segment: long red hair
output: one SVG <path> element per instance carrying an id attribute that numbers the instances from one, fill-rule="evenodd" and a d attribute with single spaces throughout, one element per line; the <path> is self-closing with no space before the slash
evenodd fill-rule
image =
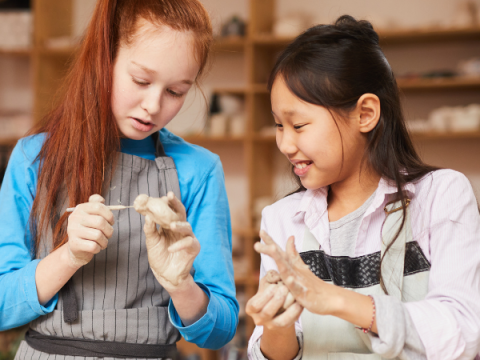
<path id="1" fill-rule="evenodd" d="M 43 234 L 50 226 L 53 231 L 53 248 L 55 249 L 67 242 L 66 225 L 68 214 L 59 214 L 58 211 L 68 198 L 69 207 L 86 202 L 92 194 L 100 194 L 111 165 L 115 163 L 120 144 L 120 133 L 112 113 L 111 102 L 113 67 L 118 47 L 122 44 L 129 44 L 138 27 L 139 20 L 144 19 L 159 26 L 166 25 L 178 31 L 191 31 L 195 39 L 195 59 L 201 67 L 196 81 L 205 70 L 213 40 L 211 23 L 207 12 L 198 0 L 98 0 L 94 12 L 81 45 L 60 91 L 58 104 L 31 133 L 46 133 L 46 139 L 39 154 L 40 166 L 36 197 L 33 203 L 31 215 L 31 227 L 37 250 Z"/>

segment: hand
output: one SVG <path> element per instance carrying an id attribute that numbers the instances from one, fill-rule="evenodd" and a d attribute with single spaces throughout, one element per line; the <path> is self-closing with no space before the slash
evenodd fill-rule
<path id="1" fill-rule="evenodd" d="M 259 289 L 256 295 L 249 300 L 246 305 L 246 311 L 253 319 L 256 325 L 262 325 L 270 330 L 274 330 L 293 326 L 295 322 L 299 317 L 304 308 L 297 303 L 292 303 L 288 297 L 289 293 L 287 287 L 280 282 L 280 276 L 276 271 L 271 270 L 260 280 Z"/>
<path id="2" fill-rule="evenodd" d="M 286 251 L 283 251 L 266 232 L 261 231 L 260 236 L 265 244 L 258 242 L 253 246 L 257 252 L 262 253 L 271 257 L 275 260 L 279 270 L 279 275 L 286 286 L 299 304 L 313 313 L 324 315 L 334 315 L 340 302 L 342 289 L 334 285 L 325 282 L 312 273 L 308 267 L 303 261 L 295 248 L 293 236 L 289 238 L 287 242 Z"/>
<path id="3" fill-rule="evenodd" d="M 200 245 L 193 232 L 190 224 L 186 221 L 186 212 L 184 207 L 180 200 L 175 197 L 171 192 L 166 197 L 160 199 L 150 198 L 150 200 L 167 201 L 168 204 L 183 221 L 170 222 L 170 229 L 165 229 L 160 227 L 157 231 L 157 225 L 152 215 L 147 213 L 144 228 L 149 264 L 156 278 L 163 287 L 171 294 L 177 290 L 181 290 L 183 285 L 191 285 L 192 280 L 190 273 L 194 261 L 200 250 Z"/>
<path id="4" fill-rule="evenodd" d="M 90 262 L 94 255 L 107 247 L 109 238 L 113 235 L 113 230 L 114 218 L 113 213 L 104 205 L 105 199 L 99 195 L 92 195 L 89 199 L 89 203 L 84 203 L 77 206 L 68 219 L 67 231 L 68 239 L 67 245 L 70 263 L 72 267 L 80 268 Z"/>

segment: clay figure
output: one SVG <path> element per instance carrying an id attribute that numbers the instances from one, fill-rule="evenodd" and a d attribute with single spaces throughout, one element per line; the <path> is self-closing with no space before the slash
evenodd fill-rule
<path id="1" fill-rule="evenodd" d="M 145 216 L 150 216 L 153 221 L 159 225 L 164 229 L 170 230 L 170 223 L 175 222 L 181 221 L 180 216 L 168 205 L 168 201 L 167 197 L 157 198 L 150 197 L 144 194 L 140 194 L 135 200 L 134 203 L 134 207 L 136 211 Z"/>

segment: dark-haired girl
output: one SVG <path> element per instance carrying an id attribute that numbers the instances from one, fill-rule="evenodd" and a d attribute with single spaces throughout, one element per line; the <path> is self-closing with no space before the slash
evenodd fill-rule
<path id="1" fill-rule="evenodd" d="M 176 356 L 176 343 L 181 337 L 204 348 L 220 348 L 234 337 L 238 316 L 232 265 L 229 214 L 222 167 L 218 157 L 204 149 L 187 143 L 164 128 L 179 112 L 189 91 L 199 80 L 204 72 L 213 40 L 210 18 L 199 0 L 98 0 L 90 23 L 61 93 L 59 103 L 30 136 L 20 140 L 13 152 L 0 193 L 0 331 L 29 323 L 29 329 L 15 359 L 85 359 L 172 358 Z M 177 243 L 166 242 L 163 230 L 131 208 L 113 212 L 105 205 L 132 205 L 139 194 L 147 194 L 154 198 L 165 198 L 181 220 L 170 225 Z M 67 212 L 66 207 L 74 207 L 73 213 Z"/>
<path id="2" fill-rule="evenodd" d="M 394 75 L 378 43 L 378 36 L 368 22 L 343 16 L 333 25 L 320 25 L 309 29 L 290 44 L 277 60 L 269 81 L 273 114 L 277 128 L 277 146 L 292 164 L 299 186 L 297 191 L 263 210 L 261 243 L 255 244 L 255 249 L 262 254 L 259 292 L 247 303 L 247 311 L 257 325 L 248 345 L 251 359 L 442 359 L 473 359 L 480 349 L 480 230 L 477 203 L 470 184 L 464 175 L 451 170 L 440 170 L 424 164 L 415 151 L 405 126 Z M 296 300 L 290 307 L 286 301 L 289 293 Z"/>

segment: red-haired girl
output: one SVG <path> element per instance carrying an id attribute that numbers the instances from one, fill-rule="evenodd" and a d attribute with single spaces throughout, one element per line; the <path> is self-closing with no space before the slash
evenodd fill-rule
<path id="1" fill-rule="evenodd" d="M 277 128 L 277 147 L 289 160 L 299 184 L 299 190 L 263 210 L 261 241 L 254 248 L 262 254 L 260 289 L 245 308 L 257 325 L 249 344 L 250 359 L 315 359 L 364 360 L 395 359 L 409 360 L 432 359 L 473 359 L 480 350 L 480 224 L 477 204 L 471 185 L 464 175 L 449 169 L 439 170 L 423 163 L 417 155 L 406 129 L 394 75 L 378 43 L 380 39 L 369 22 L 342 15 L 333 25 L 319 25 L 311 28 L 294 40 L 278 58 L 269 81 L 273 114 Z M 296 301 L 287 301 L 289 292 Z"/>
<path id="2" fill-rule="evenodd" d="M 66 80 L 59 103 L 32 136 L 20 140 L 13 152 L 0 193 L 0 331 L 29 323 L 28 332 L 17 353 L 17 359 L 63 359 L 69 356 L 80 356 L 86 358 L 173 358 L 176 352 L 176 342 L 182 337 L 204 348 L 220 348 L 233 337 L 238 320 L 231 256 L 230 222 L 222 167 L 218 157 L 199 147 L 188 144 L 163 128 L 179 113 L 189 90 L 204 73 L 212 43 L 212 31 L 208 14 L 198 0 L 99 0 L 79 51 Z M 167 195 L 168 203 L 179 215 L 181 221 L 172 224 L 171 229 L 180 240 L 166 249 L 163 234 L 150 220 L 144 227 L 143 217 L 132 209 L 111 212 L 105 205 L 131 205 L 141 192 L 157 199 Z M 65 212 L 67 207 L 76 207 L 72 214 Z"/>

